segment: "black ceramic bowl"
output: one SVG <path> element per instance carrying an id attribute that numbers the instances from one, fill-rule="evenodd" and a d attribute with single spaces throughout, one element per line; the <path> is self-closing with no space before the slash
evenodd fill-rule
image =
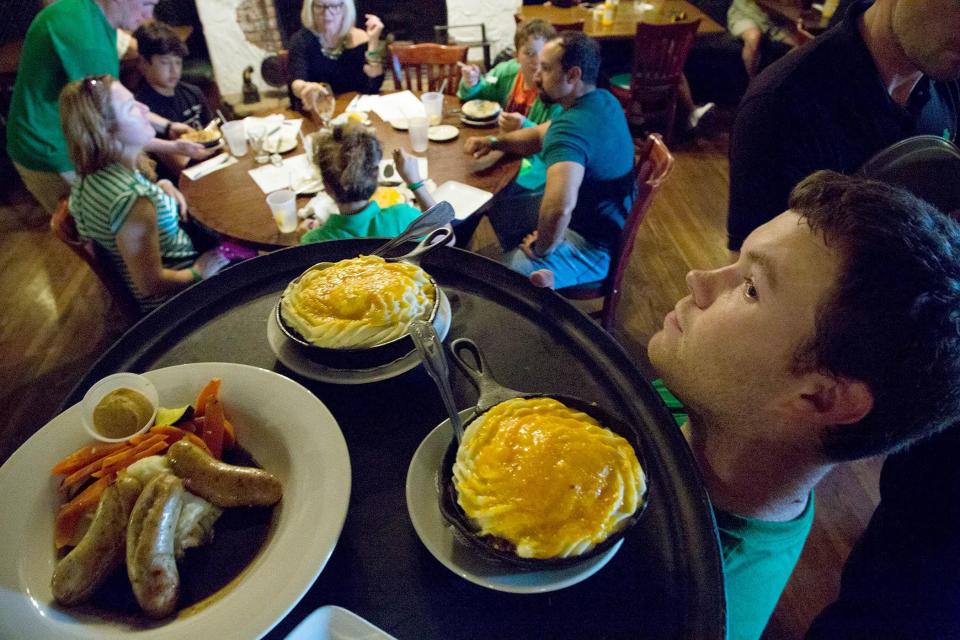
<path id="1" fill-rule="evenodd" d="M 389 341 L 365 348 L 331 348 L 318 346 L 310 342 L 284 320 L 281 311 L 282 295 L 276 304 L 274 313 L 278 325 L 282 332 L 302 355 L 311 360 L 325 366 L 338 369 L 364 370 L 386 365 L 406 356 L 416 348 L 408 333 Z M 428 315 L 426 319 L 433 325 L 438 312 L 441 290 L 431 276 L 430 281 L 434 286 L 436 294 Z"/>
<path id="2" fill-rule="evenodd" d="M 453 480 L 453 468 L 460 443 L 453 439 L 447 450 L 438 473 L 440 512 L 454 528 L 457 537 L 488 559 L 508 564 L 523 570 L 557 569 L 570 566 L 604 553 L 617 543 L 639 520 L 649 503 L 650 481 L 640 448 L 638 435 L 632 427 L 594 404 L 572 397 L 559 394 L 523 393 L 501 386 L 492 376 L 485 360 L 475 343 L 467 339 L 457 339 L 450 344 L 455 361 L 480 390 L 476 414 L 464 427 L 465 428 L 484 413 L 500 403 L 513 398 L 551 398 L 593 417 L 604 427 L 626 439 L 632 446 L 645 475 L 646 489 L 641 502 L 634 513 L 622 522 L 620 528 L 590 550 L 575 556 L 542 559 L 522 557 L 516 554 L 514 542 L 499 537 L 481 534 L 478 528 L 458 504 L 458 493 Z M 464 360 L 460 353 L 461 349 L 472 352 L 478 368 Z"/>

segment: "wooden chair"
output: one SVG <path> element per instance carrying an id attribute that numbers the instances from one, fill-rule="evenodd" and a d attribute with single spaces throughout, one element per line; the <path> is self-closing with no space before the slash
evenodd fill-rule
<path id="1" fill-rule="evenodd" d="M 611 91 L 620 101 L 631 124 L 647 126 L 650 121 L 663 121 L 663 132 L 667 143 L 671 141 L 676 114 L 677 98 L 685 62 L 694 43 L 700 20 L 665 24 L 637 24 L 634 45 L 634 55 L 630 74 L 620 74 L 611 78 Z"/>
<path id="2" fill-rule="evenodd" d="M 617 307 L 621 296 L 623 281 L 634 245 L 637 232 L 648 211 L 656 193 L 672 171 L 674 158 L 659 134 L 652 134 L 641 144 L 637 156 L 637 193 L 618 243 L 613 252 L 609 271 L 605 279 L 597 282 L 571 286 L 556 291 L 568 299 L 581 300 L 604 298 L 602 309 L 593 315 L 605 330 L 611 331 L 615 323 Z"/>
<path id="3" fill-rule="evenodd" d="M 57 238 L 63 242 L 90 267 L 110 294 L 125 319 L 132 321 L 138 319 L 142 314 L 132 294 L 109 266 L 101 258 L 97 251 L 93 241 L 86 241 L 81 238 L 77 229 L 75 221 L 69 210 L 67 200 L 63 198 L 51 218 L 50 225 L 52 231 Z"/>
<path id="4" fill-rule="evenodd" d="M 436 91 L 446 79 L 445 94 L 455 95 L 460 81 L 460 70 L 457 63 L 467 61 L 468 46 L 444 45 L 429 43 L 422 44 L 406 45 L 390 44 L 389 48 L 393 75 L 396 88 L 414 90 L 418 92 Z"/>
<path id="5" fill-rule="evenodd" d="M 484 69 L 491 69 L 491 49 L 493 42 L 488 39 L 485 23 L 479 23 L 459 25 L 434 25 L 435 42 L 445 45 L 454 45 L 465 46 L 469 48 L 478 47 L 482 49 L 484 60 Z M 477 37 L 469 38 L 463 35 L 463 29 L 477 29 Z M 451 35 L 451 31 L 456 32 Z"/>

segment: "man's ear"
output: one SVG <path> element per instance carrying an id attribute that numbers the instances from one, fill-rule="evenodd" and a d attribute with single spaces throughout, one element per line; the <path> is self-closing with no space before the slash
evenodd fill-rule
<path id="1" fill-rule="evenodd" d="M 825 426 L 829 425 L 852 424 L 860 421 L 872 410 L 874 403 L 874 396 L 868 384 L 857 379 L 840 376 L 833 376 L 821 374 L 812 374 L 813 378 L 807 392 L 800 394 L 795 408 L 803 413 L 808 421 Z"/>
<path id="2" fill-rule="evenodd" d="M 578 66 L 573 66 L 565 72 L 567 79 L 568 83 L 573 84 L 577 83 L 582 77 L 582 69 Z"/>

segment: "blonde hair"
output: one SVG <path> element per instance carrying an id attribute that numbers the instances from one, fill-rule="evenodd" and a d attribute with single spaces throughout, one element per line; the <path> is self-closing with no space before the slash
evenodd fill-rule
<path id="1" fill-rule="evenodd" d="M 343 16 L 341 26 L 338 34 L 338 39 L 342 40 L 346 38 L 355 24 L 356 20 L 356 8 L 353 0 L 342 0 L 343 4 Z M 313 5 L 317 0 L 304 0 L 301 13 L 301 21 L 303 26 L 316 35 L 320 35 L 313 17 Z M 318 0 L 322 2 L 326 0 Z"/>
<path id="2" fill-rule="evenodd" d="M 111 75 L 98 75 L 67 83 L 60 95 L 60 117 L 70 159 L 79 175 L 89 175 L 117 161 L 122 151 L 122 147 L 115 137 L 117 125 L 115 113 L 111 101 L 111 84 L 116 81 Z"/>
<path id="3" fill-rule="evenodd" d="M 108 74 L 91 76 L 66 84 L 60 95 L 60 121 L 67 145 L 68 155 L 78 174 L 82 176 L 89 175 L 119 161 L 123 152 L 123 145 L 116 139 L 117 121 L 111 98 L 111 86 L 117 80 Z M 143 153 L 138 158 L 137 168 L 151 180 L 155 179 L 155 163 Z"/>
<path id="4" fill-rule="evenodd" d="M 324 131 L 316 136 L 314 144 L 314 157 L 324 182 L 334 200 L 339 203 L 355 202 L 370 199 L 378 186 L 379 166 L 382 155 L 380 144 L 375 135 L 358 123 L 350 122 L 329 131 Z"/>

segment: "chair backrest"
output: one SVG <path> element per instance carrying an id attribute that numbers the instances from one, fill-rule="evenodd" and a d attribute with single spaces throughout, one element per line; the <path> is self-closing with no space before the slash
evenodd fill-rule
<path id="1" fill-rule="evenodd" d="M 633 249 L 638 229 L 645 218 L 656 193 L 666 180 L 671 172 L 674 164 L 674 157 L 669 151 L 660 134 L 649 134 L 640 146 L 637 156 L 637 192 L 616 249 L 613 253 L 609 272 L 603 288 L 606 295 L 601 316 L 601 324 L 606 329 L 611 329 L 615 320 L 615 313 L 620 299 L 623 281 Z"/>
<path id="2" fill-rule="evenodd" d="M 85 241 L 80 236 L 74 219 L 69 210 L 67 199 L 62 199 L 51 217 L 50 226 L 55 236 L 65 244 L 88 265 L 111 295 L 122 313 L 126 318 L 132 320 L 138 318 L 141 314 L 138 306 L 131 293 L 127 288 L 102 261 L 92 241 Z"/>
<path id="3" fill-rule="evenodd" d="M 643 96 L 638 94 L 650 88 L 661 87 L 676 87 L 680 81 L 684 65 L 695 40 L 700 21 L 696 20 L 690 22 L 680 22 L 665 24 L 657 24 L 637 23 L 631 74 L 631 89 L 635 100 L 642 100 Z"/>
<path id="4" fill-rule="evenodd" d="M 445 93 L 455 96 L 460 80 L 460 70 L 456 62 L 466 62 L 468 47 L 464 46 L 423 43 L 422 44 L 406 45 L 391 44 L 389 47 L 395 84 L 398 89 L 408 89 L 422 92 L 438 90 L 443 81 L 447 80 Z"/>

